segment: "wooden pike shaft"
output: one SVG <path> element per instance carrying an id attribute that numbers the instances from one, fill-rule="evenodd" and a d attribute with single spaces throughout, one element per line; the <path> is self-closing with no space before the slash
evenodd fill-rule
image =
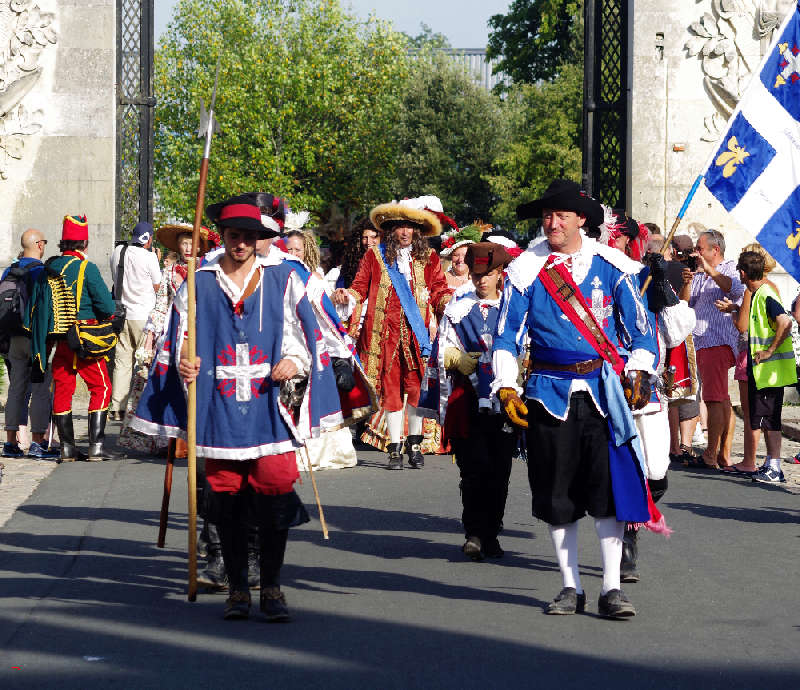
<path id="1" fill-rule="evenodd" d="M 329 540 L 329 535 L 324 513 L 318 491 L 313 471 L 311 460 L 307 450 L 306 446 L 302 446 L 299 451 L 304 458 L 305 462 L 307 465 L 319 513 L 324 540 Z"/>
<path id="2" fill-rule="evenodd" d="M 197 417 L 197 392 L 196 381 L 194 380 L 188 385 L 187 410 L 187 468 L 189 517 L 188 532 L 188 601 L 196 601 L 197 585 L 197 561 L 196 544 L 197 540 L 196 443 Z M 188 308 L 188 334 L 187 349 L 188 361 L 193 364 L 196 358 L 196 292 L 195 281 L 196 259 L 199 249 L 200 229 L 203 211 L 208 170 L 208 158 L 204 157 L 201 162 L 192 238 L 192 255 L 188 261 L 187 286 Z"/>
<path id="3" fill-rule="evenodd" d="M 160 513 L 159 530 L 157 544 L 157 548 L 164 548 L 168 517 L 171 492 L 176 446 L 176 438 L 169 439 L 167 460 L 165 468 L 164 484 L 161 509 Z"/>

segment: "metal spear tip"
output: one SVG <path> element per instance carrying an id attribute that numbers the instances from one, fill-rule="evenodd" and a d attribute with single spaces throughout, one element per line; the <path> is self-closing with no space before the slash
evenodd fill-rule
<path id="1" fill-rule="evenodd" d="M 199 138 L 204 138 L 207 136 L 209 127 L 209 111 L 207 111 L 203 100 L 201 99 L 199 103 L 199 125 L 196 131 L 196 136 Z M 218 134 L 220 131 L 220 127 L 215 115 L 213 118 L 213 129 L 212 134 Z"/>

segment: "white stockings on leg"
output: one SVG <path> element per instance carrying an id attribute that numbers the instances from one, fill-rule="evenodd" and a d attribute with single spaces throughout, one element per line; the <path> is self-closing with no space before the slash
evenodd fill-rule
<path id="1" fill-rule="evenodd" d="M 417 408 L 407 404 L 406 408 L 408 416 L 408 436 L 417 436 L 422 435 L 423 417 L 418 413 Z"/>
<path id="2" fill-rule="evenodd" d="M 595 527 L 600 543 L 603 566 L 603 582 L 601 594 L 605 595 L 609 591 L 613 589 L 620 589 L 620 569 L 622 553 L 622 540 L 626 523 L 617 521 L 615 517 L 595 519 Z"/>
<path id="3" fill-rule="evenodd" d="M 578 523 L 573 522 L 562 525 L 550 526 L 550 532 L 560 570 L 562 575 L 563 587 L 574 587 L 578 593 L 583 593 L 578 568 L 578 545 L 577 541 Z"/>
<path id="4" fill-rule="evenodd" d="M 393 444 L 400 443 L 402 439 L 404 414 L 403 409 L 396 411 L 385 412 L 388 433 L 389 435 L 389 442 Z"/>

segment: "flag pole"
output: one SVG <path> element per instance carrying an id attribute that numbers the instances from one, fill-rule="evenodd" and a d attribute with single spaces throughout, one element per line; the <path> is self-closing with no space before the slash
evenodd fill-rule
<path id="1" fill-rule="evenodd" d="M 205 137 L 205 147 L 200 169 L 192 234 L 192 253 L 187 262 L 188 268 L 186 281 L 188 304 L 187 327 L 188 336 L 187 347 L 188 363 L 194 364 L 196 357 L 196 286 L 195 282 L 196 260 L 199 253 L 200 230 L 205 200 L 211 142 L 215 129 L 214 111 L 220 63 L 218 58 L 212 98 L 206 120 L 206 114 L 203 106 L 200 126 L 198 133 Z M 188 384 L 187 407 L 187 448 L 188 512 L 188 601 L 195 602 L 197 593 L 197 533 L 196 529 L 197 515 L 196 448 L 197 413 L 197 393 L 196 378 Z"/>

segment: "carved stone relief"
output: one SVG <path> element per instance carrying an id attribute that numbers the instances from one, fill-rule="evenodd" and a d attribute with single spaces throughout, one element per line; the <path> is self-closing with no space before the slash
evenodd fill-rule
<path id="1" fill-rule="evenodd" d="M 43 12 L 36 0 L 0 0 L 0 180 L 6 180 L 10 159 L 21 159 L 24 152 L 24 137 L 40 131 L 43 113 L 40 109 L 29 113 L 22 102 L 41 76 L 40 56 L 51 45 L 57 42 L 57 34 L 53 27 L 54 15 Z"/>
<path id="2" fill-rule="evenodd" d="M 690 36 L 685 45 L 689 58 L 697 57 L 702 65 L 704 87 L 714 108 L 704 119 L 705 132 L 701 137 L 702 141 L 714 142 L 718 139 L 726 122 L 736 107 L 754 71 L 758 68 L 759 57 L 764 55 L 776 31 L 787 15 L 796 5 L 796 0 L 705 0 L 706 12 L 688 28 Z M 751 50 L 756 40 L 760 40 L 760 51 Z"/>

